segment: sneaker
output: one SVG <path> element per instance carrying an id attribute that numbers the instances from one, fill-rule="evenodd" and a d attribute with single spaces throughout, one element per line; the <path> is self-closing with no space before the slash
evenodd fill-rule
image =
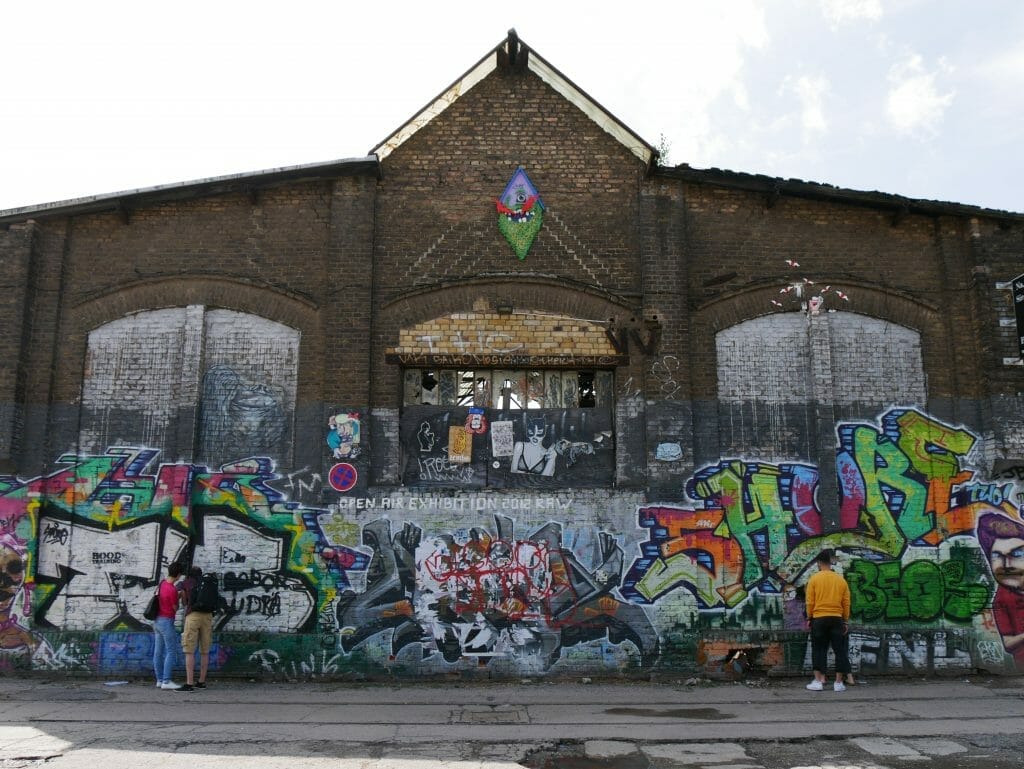
<path id="1" fill-rule="evenodd" d="M 163 686 L 163 682 L 161 681 L 157 681 L 155 686 L 157 687 L 155 688 L 161 689 Z"/>
<path id="2" fill-rule="evenodd" d="M 206 689 L 207 687 L 206 683 L 204 682 L 198 682 L 194 685 L 196 689 Z"/>
<path id="3" fill-rule="evenodd" d="M 194 692 L 194 685 L 185 684 L 177 687 L 176 691 L 181 692 Z"/>
<path id="4" fill-rule="evenodd" d="M 181 688 L 181 685 L 177 684 L 172 681 L 167 681 L 162 684 L 160 688 L 166 690 L 177 690 Z"/>
<path id="5" fill-rule="evenodd" d="M 834 691 L 841 692 L 845 691 L 847 687 L 844 683 L 836 681 L 834 685 Z"/>
<path id="6" fill-rule="evenodd" d="M 813 691 L 823 691 L 823 683 L 817 680 L 815 680 L 806 685 L 806 689 Z"/>

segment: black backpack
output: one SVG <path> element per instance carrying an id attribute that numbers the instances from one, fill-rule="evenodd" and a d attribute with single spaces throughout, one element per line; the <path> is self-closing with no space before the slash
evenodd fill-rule
<path id="1" fill-rule="evenodd" d="M 204 574 L 192 588 L 190 596 L 190 611 L 214 613 L 219 609 L 219 599 L 218 580 L 215 574 Z"/>

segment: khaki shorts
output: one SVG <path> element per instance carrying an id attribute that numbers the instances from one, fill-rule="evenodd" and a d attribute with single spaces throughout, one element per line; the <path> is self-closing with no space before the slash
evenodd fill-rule
<path id="1" fill-rule="evenodd" d="M 205 654 L 209 652 L 212 642 L 212 613 L 206 612 L 191 612 L 185 616 L 182 640 L 183 651 L 187 653 L 194 653 L 198 644 L 200 651 Z"/>

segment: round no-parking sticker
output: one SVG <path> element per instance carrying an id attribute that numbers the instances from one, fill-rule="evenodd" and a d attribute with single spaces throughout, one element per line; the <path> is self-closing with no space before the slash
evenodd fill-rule
<path id="1" fill-rule="evenodd" d="M 356 468 L 352 464 L 343 462 L 334 465 L 329 472 L 329 483 L 332 488 L 339 492 L 346 492 L 352 489 L 357 483 L 358 475 Z"/>

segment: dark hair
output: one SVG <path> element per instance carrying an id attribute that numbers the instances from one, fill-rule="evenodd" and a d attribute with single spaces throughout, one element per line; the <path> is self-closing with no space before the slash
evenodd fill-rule
<path id="1" fill-rule="evenodd" d="M 203 570 L 198 566 L 193 565 L 188 572 L 189 577 L 194 578 L 200 578 L 203 574 Z"/>
<path id="2" fill-rule="evenodd" d="M 1018 538 L 1024 539 L 1024 525 L 1007 517 L 993 512 L 984 514 L 978 518 L 976 526 L 976 536 L 983 551 L 988 556 L 995 540 L 999 539 Z"/>
<path id="3" fill-rule="evenodd" d="M 172 562 L 168 567 L 168 575 L 173 578 L 179 577 L 183 572 L 183 567 L 181 563 L 177 562 Z"/>
<path id="4" fill-rule="evenodd" d="M 834 551 L 831 549 L 825 549 L 820 552 L 816 558 L 816 563 L 825 563 L 832 564 L 834 556 Z"/>

